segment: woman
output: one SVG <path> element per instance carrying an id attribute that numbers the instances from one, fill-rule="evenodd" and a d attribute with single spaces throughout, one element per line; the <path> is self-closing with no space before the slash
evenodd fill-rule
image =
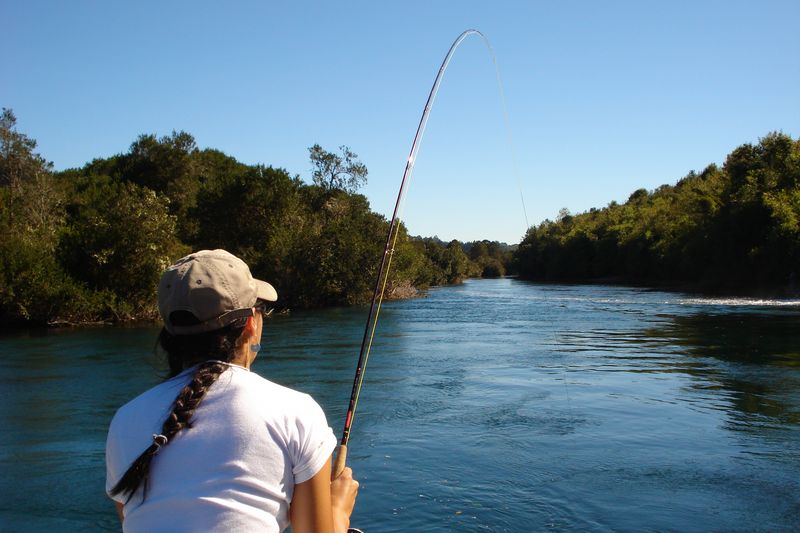
<path id="1" fill-rule="evenodd" d="M 203 251 L 184 257 L 163 273 L 158 290 L 159 308 L 164 325 L 158 340 L 168 357 L 171 377 L 120 408 L 111 423 L 106 446 L 107 492 L 116 503 L 124 531 L 282 531 L 291 523 L 293 533 L 347 531 L 358 487 L 349 468 L 331 483 L 331 454 L 337 442 L 320 407 L 310 396 L 274 384 L 249 371 L 261 345 L 264 302 L 277 300 L 277 291 L 268 283 L 253 279 L 247 264 L 224 250 Z"/>

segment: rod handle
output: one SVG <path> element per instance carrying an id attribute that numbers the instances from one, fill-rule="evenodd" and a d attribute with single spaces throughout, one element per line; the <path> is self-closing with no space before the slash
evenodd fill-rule
<path id="1" fill-rule="evenodd" d="M 336 450 L 336 453 L 331 473 L 332 473 L 331 479 L 333 480 L 339 477 L 344 469 L 346 465 L 347 451 L 347 445 L 339 445 Z"/>

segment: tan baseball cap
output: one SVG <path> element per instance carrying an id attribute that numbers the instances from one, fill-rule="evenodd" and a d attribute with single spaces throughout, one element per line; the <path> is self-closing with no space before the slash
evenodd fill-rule
<path id="1" fill-rule="evenodd" d="M 194 334 L 219 329 L 240 318 L 253 316 L 256 300 L 277 301 L 277 292 L 269 283 L 253 278 L 248 266 L 240 259 L 223 249 L 198 251 L 179 260 L 165 271 L 161 278 L 158 290 L 159 311 L 168 332 L 178 335 Z M 176 311 L 189 311 L 201 322 L 199 324 L 187 326 L 173 325 L 170 321 L 170 314 Z"/>

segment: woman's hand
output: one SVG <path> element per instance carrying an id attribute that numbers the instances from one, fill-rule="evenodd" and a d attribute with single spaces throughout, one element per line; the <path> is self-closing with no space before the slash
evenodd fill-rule
<path id="1" fill-rule="evenodd" d="M 340 475 L 331 482 L 331 502 L 333 511 L 334 529 L 337 532 L 346 532 L 349 527 L 350 517 L 354 507 L 359 485 L 359 483 L 353 477 L 351 468 L 345 467 Z"/>

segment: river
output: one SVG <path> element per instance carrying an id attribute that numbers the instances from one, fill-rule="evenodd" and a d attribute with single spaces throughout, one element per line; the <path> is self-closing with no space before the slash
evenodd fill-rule
<path id="1" fill-rule="evenodd" d="M 391 302 L 384 306 L 352 434 L 349 461 L 362 485 L 352 523 L 369 533 L 399 531 L 790 531 L 800 529 L 800 301 L 701 298 L 684 294 L 612 286 L 544 285 L 502 279 L 469 281 L 460 286 L 432 289 L 424 298 Z M 114 508 L 103 492 L 105 430 L 116 408 L 157 381 L 163 369 L 152 350 L 157 330 L 148 326 L 22 332 L 0 336 L 0 465 L 0 532 L 118 530 Z M 262 351 L 253 369 L 276 382 L 311 393 L 321 404 L 337 434 L 341 429 L 367 308 L 355 307 L 296 312 L 266 322 Z"/>

